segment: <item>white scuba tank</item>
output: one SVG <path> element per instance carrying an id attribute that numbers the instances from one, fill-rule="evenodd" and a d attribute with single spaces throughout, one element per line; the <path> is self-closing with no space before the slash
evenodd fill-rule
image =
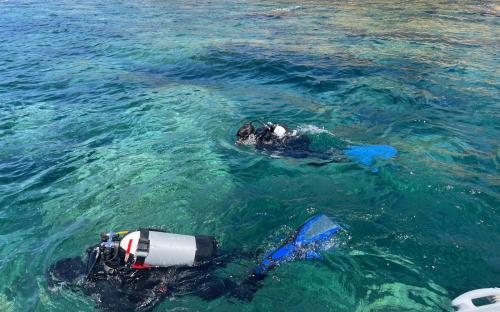
<path id="1" fill-rule="evenodd" d="M 133 257 L 135 264 L 143 264 L 150 267 L 189 266 L 193 266 L 207 259 L 215 254 L 216 248 L 216 243 L 215 239 L 209 236 L 194 236 L 175 234 L 151 230 L 142 230 L 128 233 L 120 242 L 120 247 L 125 253 L 125 262 L 128 262 L 129 258 Z"/>
<path id="2" fill-rule="evenodd" d="M 274 134 L 280 138 L 280 139 L 284 137 L 286 133 L 287 132 L 285 128 L 279 125 L 276 125 L 273 131 Z"/>

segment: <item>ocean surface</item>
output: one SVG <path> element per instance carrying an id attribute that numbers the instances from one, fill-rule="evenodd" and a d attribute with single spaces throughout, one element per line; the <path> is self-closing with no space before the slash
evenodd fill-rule
<path id="1" fill-rule="evenodd" d="M 495 1 L 223 1 L 192 1 L 0 0 L 0 311 L 98 311 L 90 298 L 66 289 L 55 291 L 48 289 L 45 274 L 49 265 L 65 257 L 83 256 L 86 248 L 98 241 L 100 231 L 158 227 L 171 232 L 189 234 L 215 234 L 223 249 L 262 255 L 313 214 L 324 213 L 351 227 L 346 245 L 325 254 L 323 261 L 292 262 L 275 269 L 250 303 L 221 298 L 207 302 L 195 296 L 174 296 L 157 307 L 154 311 L 430 311 L 451 311 L 450 300 L 469 289 L 500 286 L 500 87 L 499 68 L 500 8 Z M 351 161 L 319 167 L 308 166 L 306 160 L 268 156 L 249 147 L 234 146 L 235 132 L 243 122 L 254 119 L 278 122 L 292 128 L 306 128 L 317 144 L 327 148 L 339 141 L 351 144 L 390 144 L 400 151 L 395 159 L 380 165 L 378 173 Z M 254 267 L 255 260 L 240 259 L 224 270 L 236 279 Z"/>

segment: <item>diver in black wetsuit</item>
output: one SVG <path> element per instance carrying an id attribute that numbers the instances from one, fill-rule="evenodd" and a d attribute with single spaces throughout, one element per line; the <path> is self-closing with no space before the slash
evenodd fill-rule
<path id="1" fill-rule="evenodd" d="M 278 124 L 266 123 L 261 122 L 263 127 L 256 128 L 253 126 L 252 122 L 245 124 L 236 132 L 238 139 L 235 144 L 246 145 L 254 145 L 257 149 L 284 156 L 298 158 L 314 157 L 326 159 L 331 155 L 320 155 L 309 150 L 310 140 L 306 135 L 298 134 L 296 130 L 292 131 L 289 130 L 284 126 Z"/>
<path id="2" fill-rule="evenodd" d="M 133 243 L 134 232 L 102 234 L 102 243 L 87 249 L 87 264 L 79 257 L 62 259 L 51 266 L 47 273 L 48 286 L 52 289 L 66 287 L 92 297 L 99 307 L 105 311 L 148 311 L 169 296 L 191 294 L 206 300 L 210 300 L 223 296 L 249 301 L 260 286 L 259 282 L 266 275 L 255 273 L 249 274 L 245 280 L 239 284 L 229 279 L 216 277 L 215 269 L 223 267 L 230 259 L 230 255 L 218 255 L 216 242 L 211 236 L 189 236 L 166 233 L 156 230 L 140 230 L 141 236 L 134 236 L 137 243 Z"/>
<path id="3" fill-rule="evenodd" d="M 140 270 L 129 268 L 125 268 L 113 273 L 106 273 L 102 262 L 97 264 L 94 272 L 87 277 L 85 273 L 87 267 L 80 257 L 61 259 L 49 268 L 47 279 L 49 288 L 56 290 L 62 287 L 69 288 L 74 291 L 79 291 L 85 295 L 91 297 L 96 303 L 98 307 L 104 311 L 139 312 L 149 311 L 168 297 L 187 295 L 194 295 L 206 300 L 212 300 L 222 296 L 226 296 L 249 302 L 255 293 L 261 287 L 260 282 L 266 275 L 251 274 L 243 283 L 239 284 L 229 279 L 216 277 L 215 270 L 223 266 L 227 260 L 223 257 L 216 257 L 211 261 L 199 266 L 192 267 L 178 266 L 144 269 Z"/>
<path id="4" fill-rule="evenodd" d="M 82 293 L 92 298 L 100 308 L 106 311 L 149 311 L 166 298 L 175 295 L 195 295 L 205 300 L 210 300 L 223 296 L 245 301 L 250 301 L 261 286 L 261 282 L 270 270 L 284 263 L 300 259 L 317 259 L 320 252 L 336 246 L 333 240 L 344 229 L 324 215 L 318 215 L 309 219 L 294 232 L 282 245 L 266 255 L 242 282 L 236 282 L 231 279 L 218 276 L 217 269 L 236 259 L 247 257 L 241 254 L 233 255 L 220 255 L 217 249 L 217 243 L 212 236 L 192 236 L 167 233 L 157 230 L 143 229 L 133 232 L 126 231 L 102 234 L 100 244 L 87 249 L 87 263 L 80 257 L 63 259 L 50 266 L 47 272 L 47 281 L 50 289 L 57 290 L 63 287 Z"/>
<path id="5" fill-rule="evenodd" d="M 351 145 L 343 141 L 338 141 L 326 151 L 316 151 L 310 148 L 311 140 L 306 134 L 300 133 L 296 130 L 290 131 L 284 126 L 276 124 L 261 122 L 262 127 L 254 128 L 253 121 L 242 125 L 235 135 L 238 137 L 236 144 L 243 145 L 253 145 L 258 149 L 269 153 L 273 155 L 297 158 L 312 158 L 322 160 L 321 162 L 309 162 L 308 165 L 319 167 L 332 163 L 345 162 L 353 161 L 365 166 L 372 168 L 372 172 L 377 172 L 378 168 L 372 166 L 376 160 L 386 160 L 395 157 L 397 153 L 397 149 L 389 145 Z"/>

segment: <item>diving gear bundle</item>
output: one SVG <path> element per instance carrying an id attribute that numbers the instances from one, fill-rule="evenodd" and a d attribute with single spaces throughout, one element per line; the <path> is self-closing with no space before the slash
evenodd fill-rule
<path id="1" fill-rule="evenodd" d="M 198 296 L 203 299 L 210 300 L 225 296 L 249 302 L 258 290 L 264 285 L 262 282 L 274 267 L 296 260 L 318 259 L 320 252 L 337 247 L 342 240 L 338 235 L 344 229 L 322 214 L 311 218 L 301 226 L 286 240 L 285 244 L 265 256 L 256 268 L 251 269 L 239 283 L 233 276 L 226 277 L 220 276 L 219 268 L 225 267 L 231 261 L 248 257 L 249 253 L 227 255 L 216 253 L 216 241 L 211 236 L 193 236 L 173 234 L 151 229 L 105 233 L 101 234 L 101 242 L 87 250 L 87 268 L 81 257 L 62 259 L 51 265 L 47 272 L 47 281 L 51 288 L 65 287 L 80 291 L 94 300 L 98 306 L 107 311 L 148 311 L 169 296 L 186 294 Z"/>
<path id="2" fill-rule="evenodd" d="M 197 266 L 207 261 L 216 254 L 217 246 L 217 242 L 212 236 L 193 236 L 167 233 L 159 230 L 141 229 L 139 231 L 129 232 L 129 231 L 101 233 L 101 244 L 93 248 L 89 255 L 87 266 L 87 277 L 91 274 L 93 269 L 98 261 L 101 261 L 106 271 L 108 272 L 118 268 L 124 268 L 141 269 L 153 267 L 192 266 Z"/>
<path id="3" fill-rule="evenodd" d="M 101 234 L 101 243 L 90 250 L 87 265 L 87 275 L 89 277 L 98 262 L 102 264 L 106 273 L 112 273 L 123 268 L 136 269 L 157 268 L 177 266 L 184 266 L 189 267 L 198 266 L 208 261 L 215 256 L 217 249 L 217 241 L 211 236 L 192 236 L 168 233 L 157 230 L 142 229 L 132 232 L 126 231 L 105 233 Z M 295 231 L 293 235 L 287 239 L 282 246 L 266 254 L 264 258 L 253 272 L 257 274 L 264 274 L 271 269 L 284 263 L 301 259 L 310 260 L 319 258 L 321 252 L 336 246 L 334 239 L 343 228 L 325 215 L 320 214 L 309 219 Z"/>

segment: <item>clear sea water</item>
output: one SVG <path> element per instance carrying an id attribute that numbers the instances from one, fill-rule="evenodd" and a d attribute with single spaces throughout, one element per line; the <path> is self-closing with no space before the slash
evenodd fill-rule
<path id="1" fill-rule="evenodd" d="M 474 288 L 500 286 L 500 150 L 499 39 L 500 7 L 494 1 L 223 1 L 190 1 L 0 0 L 0 311 L 96 311 L 90 298 L 65 290 L 55 293 L 48 290 L 44 273 L 50 264 L 64 257 L 83 255 L 85 248 L 97 241 L 99 232 L 150 226 L 184 234 L 201 233 L 216 234 L 225 250 L 266 251 L 310 215 L 323 212 L 350 226 L 348 244 L 326 255 L 323 262 L 294 262 L 276 269 L 250 304 L 221 298 L 208 303 L 194 296 L 175 296 L 157 307 L 156 311 L 450 311 L 450 299 Z M 375 173 L 351 162 L 312 168 L 300 160 L 271 157 L 234 145 L 234 133 L 246 118 L 284 122 L 290 127 L 317 127 L 333 131 L 335 139 L 363 144 L 391 144 L 400 150 L 398 157 Z M 255 263 L 244 259 L 226 269 L 232 274 L 249 270 Z M 326 147 L 331 139 L 315 134 Z"/>

